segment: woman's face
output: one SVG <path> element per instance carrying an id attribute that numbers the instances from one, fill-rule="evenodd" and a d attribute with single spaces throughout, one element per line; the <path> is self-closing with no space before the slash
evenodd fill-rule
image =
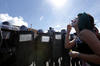
<path id="1" fill-rule="evenodd" d="M 71 20 L 71 26 L 74 27 L 78 25 L 78 18 L 74 18 L 76 19 Z"/>

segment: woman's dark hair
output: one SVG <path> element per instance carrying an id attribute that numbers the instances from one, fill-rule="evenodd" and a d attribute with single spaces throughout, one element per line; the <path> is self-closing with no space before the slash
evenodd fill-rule
<path id="1" fill-rule="evenodd" d="M 95 25 L 94 22 L 94 18 L 89 14 L 85 13 L 79 13 L 78 16 L 79 22 L 78 23 L 78 27 L 80 31 L 84 29 L 94 30 L 93 29 Z"/>

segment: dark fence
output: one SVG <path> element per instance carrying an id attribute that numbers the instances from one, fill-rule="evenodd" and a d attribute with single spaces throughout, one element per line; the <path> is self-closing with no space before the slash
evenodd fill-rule
<path id="1" fill-rule="evenodd" d="M 34 62 L 36 52 L 36 48 L 35 50 L 36 46 L 34 42 L 34 33 L 30 31 L 19 31 L 18 34 L 17 38 L 18 36 L 18 42 L 19 40 L 18 45 L 18 46 L 16 50 L 16 61 L 15 65 L 18 66 L 27 66 L 31 64 L 32 62 L 33 60 Z"/>
<path id="2" fill-rule="evenodd" d="M 66 58 L 66 53 L 68 56 L 68 52 L 66 52 L 67 48 L 65 51 L 64 46 L 64 40 L 66 39 L 64 39 L 62 34 L 59 32 L 57 32 L 52 35 L 51 35 L 47 33 L 39 33 L 35 39 L 34 37 L 34 33 L 31 31 L 16 31 L 12 30 L 2 29 L 0 33 L 0 66 L 28 66 L 33 63 L 33 66 L 35 65 L 36 66 L 46 66 L 46 63 L 47 61 L 49 66 L 54 66 L 54 62 L 55 64 L 55 66 L 65 66 L 62 64 L 67 63 L 65 62 L 66 60 L 67 59 L 69 58 Z M 60 60 L 60 64 L 58 61 L 59 58 L 61 58 Z M 66 59 L 64 59 L 65 57 Z M 66 66 L 66 64 L 64 65 Z M 67 66 L 69 66 L 68 64 Z"/>
<path id="3" fill-rule="evenodd" d="M 34 37 L 33 39 L 34 35 L 34 33 L 30 31 L 16 31 L 4 29 L 2 29 L 1 32 L 1 37 L 2 39 L 0 49 L 0 66 L 27 66 L 32 63 L 32 62 L 35 57 L 35 53 L 36 55 L 35 50 Z"/>
<path id="4" fill-rule="evenodd" d="M 52 43 L 51 39 L 51 35 L 50 37 L 47 33 L 41 33 L 40 35 L 39 33 L 35 41 L 35 42 L 37 46 L 36 57 L 36 65 L 39 66 L 46 66 L 46 62 L 49 61 L 50 57 L 51 59 L 52 54 L 51 51 L 52 53 L 52 48 L 51 43 Z"/>
<path id="5" fill-rule="evenodd" d="M 16 35 L 17 37 L 17 32 L 15 31 L 7 30 L 5 29 L 1 29 L 0 32 L 0 37 L 1 41 L 0 44 L 1 42 L 0 47 L 0 66 L 11 66 L 12 64 L 13 62 L 14 64 L 16 51 L 18 40 L 17 42 Z"/>
<path id="6" fill-rule="evenodd" d="M 52 53 L 51 58 L 49 64 L 51 66 L 53 66 L 55 62 L 55 66 L 59 66 L 59 64 L 58 60 L 61 56 L 62 58 L 62 53 L 63 49 L 62 51 L 63 45 L 61 40 L 62 38 L 61 37 L 61 33 L 58 32 L 54 33 L 53 37 L 53 41 L 51 45 L 52 45 Z"/>

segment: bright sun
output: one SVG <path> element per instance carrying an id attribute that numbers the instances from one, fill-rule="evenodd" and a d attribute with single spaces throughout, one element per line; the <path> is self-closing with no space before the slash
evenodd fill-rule
<path id="1" fill-rule="evenodd" d="M 65 5 L 67 0 L 50 0 L 50 2 L 53 6 L 57 8 L 61 8 Z"/>

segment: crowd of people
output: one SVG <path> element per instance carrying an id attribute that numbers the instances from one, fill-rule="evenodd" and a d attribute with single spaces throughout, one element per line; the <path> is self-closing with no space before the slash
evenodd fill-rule
<path id="1" fill-rule="evenodd" d="M 69 62 L 68 61 L 70 61 L 70 59 L 71 57 L 71 59 L 72 66 L 100 66 L 100 36 L 99 31 L 95 25 L 94 21 L 94 17 L 87 13 L 79 13 L 75 19 L 71 20 L 72 23 L 67 25 L 67 30 L 63 30 L 65 29 L 61 30 L 61 33 L 66 36 L 62 37 L 64 39 L 62 44 L 64 44 L 64 50 L 63 52 L 66 52 L 67 50 L 67 54 L 65 53 L 64 53 L 62 57 L 64 59 L 61 61 L 64 61 L 69 60 L 66 62 L 67 63 L 69 63 L 69 64 L 66 65 L 69 66 L 70 66 L 70 63 L 70 62 Z M 9 29 L 11 30 L 24 31 L 28 31 L 28 28 L 24 25 L 23 25 L 19 27 L 11 26 L 9 22 L 6 21 L 1 24 L 3 25 L 0 25 L 1 28 Z M 52 36 L 52 34 L 53 36 L 55 32 L 54 28 L 50 27 L 47 33 Z M 75 29 L 76 33 L 72 34 L 70 33 L 72 29 L 73 28 Z M 41 33 L 43 33 L 43 31 L 41 28 L 39 31 L 38 29 L 38 34 Z M 64 63 L 62 62 L 62 65 L 64 66 Z M 68 57 L 67 58 L 67 59 L 64 58 Z"/>

